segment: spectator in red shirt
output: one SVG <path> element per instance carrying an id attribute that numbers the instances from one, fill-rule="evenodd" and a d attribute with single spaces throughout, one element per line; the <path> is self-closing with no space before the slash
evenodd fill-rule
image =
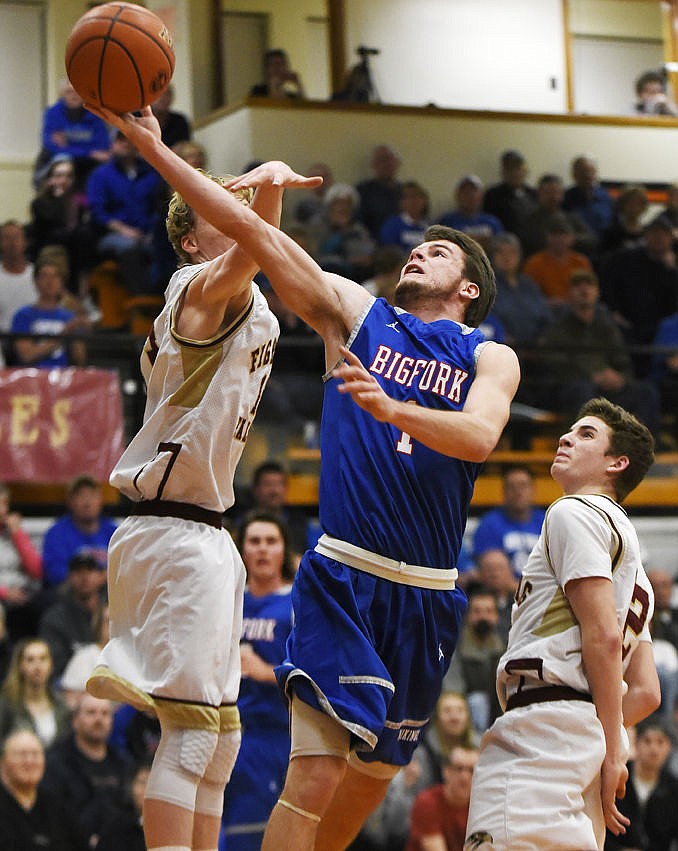
<path id="1" fill-rule="evenodd" d="M 11 642 L 36 633 L 41 607 L 40 592 L 42 576 L 42 558 L 33 544 L 29 535 L 23 527 L 20 515 L 10 509 L 10 490 L 4 483 L 0 482 L 0 606 L 5 608 L 7 628 Z"/>
<path id="2" fill-rule="evenodd" d="M 410 833 L 406 851 L 463 851 L 465 837 L 473 771 L 478 757 L 476 749 L 458 746 L 450 752 L 448 761 L 443 770 L 443 783 L 426 788 L 417 796 L 412 810 Z"/>

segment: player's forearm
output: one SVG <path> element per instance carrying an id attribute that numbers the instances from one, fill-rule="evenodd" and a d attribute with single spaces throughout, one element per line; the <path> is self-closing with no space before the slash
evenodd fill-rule
<path id="1" fill-rule="evenodd" d="M 249 255 L 256 267 L 262 269 L 277 293 L 287 306 L 322 334 L 322 329 L 319 325 L 323 313 L 328 310 L 331 295 L 323 279 L 323 272 L 307 253 L 286 235 L 274 228 L 257 212 L 244 206 L 230 193 L 186 163 L 157 139 L 147 133 L 139 134 L 135 133 L 133 137 L 144 157 L 182 196 L 193 209 L 217 229 L 234 239 L 243 251 Z M 267 202 L 265 193 L 262 203 L 271 205 L 270 195 Z M 270 187 L 273 192 L 280 187 Z"/>
<path id="2" fill-rule="evenodd" d="M 585 674 L 589 684 L 594 704 L 605 735 L 606 745 L 607 758 L 619 758 L 621 750 L 620 729 L 623 721 L 622 710 L 622 679 L 623 675 L 621 658 L 622 646 L 621 632 L 615 622 L 615 625 L 593 624 L 582 629 L 582 658 Z"/>
<path id="3" fill-rule="evenodd" d="M 236 281 L 240 280 L 242 286 L 249 288 L 249 281 L 259 271 L 259 264 L 236 242 L 227 261 L 228 274 L 220 282 L 219 290 L 232 290 Z M 275 228 L 279 227 L 282 210 L 282 199 L 284 190 L 278 186 L 265 185 L 257 188 L 250 207 L 262 220 Z"/>
<path id="4" fill-rule="evenodd" d="M 150 133 L 143 132 L 130 132 L 130 140 L 134 142 L 143 156 L 185 200 L 196 212 L 219 230 L 239 242 L 240 230 L 247 230 L 244 223 L 250 219 L 258 219 L 257 215 L 246 207 L 230 193 L 185 161 Z"/>
<path id="5" fill-rule="evenodd" d="M 282 201 L 284 192 L 283 188 L 279 186 L 265 185 L 257 188 L 250 206 L 253 211 L 257 213 L 262 220 L 277 228 L 280 224 L 282 209 Z"/>
<path id="6" fill-rule="evenodd" d="M 460 411 L 445 411 L 422 407 L 418 405 L 391 400 L 391 408 L 388 421 L 411 438 L 442 454 L 462 460 L 479 463 L 485 461 L 498 442 L 502 430 L 495 422 L 489 421 L 481 415 Z"/>

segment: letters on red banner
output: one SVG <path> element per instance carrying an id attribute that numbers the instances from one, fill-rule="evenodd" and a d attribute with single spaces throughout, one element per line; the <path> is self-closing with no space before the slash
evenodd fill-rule
<path id="1" fill-rule="evenodd" d="M 30 368 L 0 369 L 0 480 L 7 482 L 61 483 L 81 474 L 89 474 L 99 481 L 105 482 L 123 450 L 123 427 L 122 404 L 118 375 L 112 371 L 90 368 L 46 369 Z"/>

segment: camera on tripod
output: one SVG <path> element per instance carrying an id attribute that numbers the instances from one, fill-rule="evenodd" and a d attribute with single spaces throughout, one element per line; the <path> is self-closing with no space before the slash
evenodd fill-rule
<path id="1" fill-rule="evenodd" d="M 356 53 L 362 58 L 369 56 L 374 56 L 379 55 L 380 51 L 379 49 L 370 47 L 362 46 L 356 47 Z"/>

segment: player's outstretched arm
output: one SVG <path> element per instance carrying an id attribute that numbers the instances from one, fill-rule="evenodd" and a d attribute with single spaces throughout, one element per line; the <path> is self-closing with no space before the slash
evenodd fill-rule
<path id="1" fill-rule="evenodd" d="M 184 249 L 190 252 L 195 249 L 194 262 L 210 259 L 191 280 L 187 288 L 176 318 L 178 333 L 188 339 L 197 340 L 209 339 L 231 323 L 249 305 L 251 298 L 251 280 L 259 268 L 250 256 L 236 243 L 231 241 L 230 246 L 221 255 L 209 257 L 203 256 L 202 247 L 195 230 L 191 230 L 182 240 Z M 261 185 L 256 191 L 250 207 L 275 228 L 279 226 L 284 188 L 280 186 Z"/>
<path id="2" fill-rule="evenodd" d="M 624 834 L 630 822 L 616 807 L 615 797 L 624 797 L 628 771 L 626 764 L 627 754 L 622 752 L 621 728 L 622 724 L 622 635 L 618 622 L 611 580 L 600 576 L 569 581 L 565 588 L 566 596 L 580 627 L 584 673 L 589 684 L 595 707 L 605 735 L 606 751 L 601 770 L 601 797 L 603 812 L 608 829 L 615 835 Z"/>
<path id="3" fill-rule="evenodd" d="M 88 106 L 91 110 L 122 131 L 138 149 L 143 157 L 182 195 L 195 211 L 219 230 L 234 239 L 264 273 L 286 305 L 323 336 L 328 347 L 328 359 L 347 335 L 370 296 L 361 286 L 347 279 L 323 272 L 307 253 L 288 236 L 263 220 L 253 211 L 239 203 L 234 197 L 184 161 L 162 143 L 159 126 L 149 107 L 142 110 L 140 116 L 129 114 L 118 115 L 107 110 Z M 289 188 L 310 187 L 317 185 L 321 178 L 305 177 L 296 173 L 282 162 L 268 163 L 244 177 L 240 184 L 257 187 L 263 183 Z"/>
<path id="4" fill-rule="evenodd" d="M 462 411 L 437 410 L 396 400 L 388 396 L 356 356 L 345 348 L 340 349 L 345 362 L 334 371 L 335 376 L 344 382 L 338 389 L 343 393 L 350 393 L 355 402 L 374 416 L 377 420 L 390 422 L 412 438 L 443 454 L 463 460 L 478 462 L 484 461 L 496 445 L 508 420 L 511 402 L 519 382 L 519 368 L 516 354 L 506 346 L 492 344 L 487 346 L 479 358 L 477 372 Z"/>

